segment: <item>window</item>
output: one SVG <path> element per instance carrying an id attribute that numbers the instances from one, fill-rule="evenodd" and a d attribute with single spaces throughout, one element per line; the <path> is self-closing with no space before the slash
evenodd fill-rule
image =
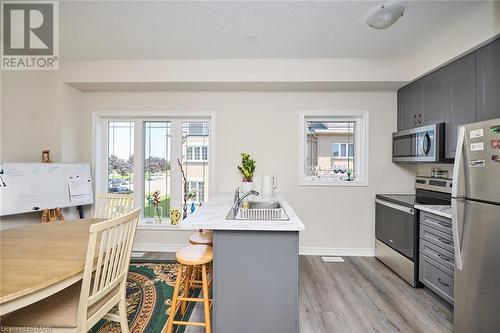
<path id="1" fill-rule="evenodd" d="M 143 215 L 142 223 L 151 223 L 160 221 L 164 224 L 170 225 L 169 217 L 171 208 L 176 207 L 182 212 L 185 207 L 188 214 L 208 200 L 209 194 L 211 163 L 209 159 L 210 133 L 210 116 L 196 118 L 192 117 L 184 118 L 180 116 L 172 117 L 161 117 L 154 115 L 148 118 L 139 113 L 130 118 L 111 112 L 97 113 L 95 118 L 96 140 L 96 190 L 114 193 L 134 193 L 135 207 L 142 207 Z M 188 193 L 184 193 L 183 179 L 178 162 L 179 160 L 187 178 Z"/>
<path id="2" fill-rule="evenodd" d="M 341 113 L 326 112 L 307 114 L 303 112 L 300 116 L 300 143 L 301 151 L 299 180 L 302 185 L 329 185 L 364 186 L 368 184 L 368 137 L 367 120 L 369 115 L 365 112 L 349 112 Z"/>
<path id="3" fill-rule="evenodd" d="M 171 181 L 170 162 L 171 141 L 170 132 L 170 122 L 164 121 L 143 121 L 144 129 L 144 158 L 143 162 L 144 168 L 144 191 L 145 195 L 144 206 L 144 217 L 153 219 L 159 215 L 163 218 L 169 217 L 170 209 L 170 199 L 171 195 L 170 188 Z"/>
<path id="4" fill-rule="evenodd" d="M 188 161 L 208 161 L 208 147 L 206 146 L 188 146 L 187 148 L 186 157 Z"/>
<path id="5" fill-rule="evenodd" d="M 332 158 L 348 158 L 346 157 L 353 158 L 354 156 L 354 144 L 352 143 L 333 143 L 332 148 Z"/>
<path id="6" fill-rule="evenodd" d="M 189 201 L 192 202 L 198 203 L 200 202 L 204 202 L 204 183 L 203 181 L 199 181 L 195 182 L 190 180 L 189 185 L 189 192 L 193 194 Z"/>
<path id="7" fill-rule="evenodd" d="M 130 122 L 110 121 L 108 124 L 108 159 L 107 177 L 108 193 L 118 193 L 127 194 L 133 192 L 133 175 L 134 153 L 134 123 Z"/>
<path id="8" fill-rule="evenodd" d="M 189 205 L 188 212 L 191 212 L 194 202 L 194 207 L 201 206 L 205 200 L 206 196 L 206 184 L 208 184 L 209 167 L 208 158 L 209 134 L 209 122 L 190 122 L 183 122 L 182 129 L 182 144 L 186 152 L 183 156 L 182 162 L 188 182 L 187 204 Z"/>

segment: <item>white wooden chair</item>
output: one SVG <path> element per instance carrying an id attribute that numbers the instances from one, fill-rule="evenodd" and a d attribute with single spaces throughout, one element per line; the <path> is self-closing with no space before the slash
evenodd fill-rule
<path id="1" fill-rule="evenodd" d="M 96 193 L 95 208 L 94 218 L 104 218 L 108 219 L 113 218 L 129 213 L 133 208 L 133 194 L 117 194 L 101 193 Z"/>
<path id="2" fill-rule="evenodd" d="M 102 318 L 120 322 L 121 332 L 128 333 L 127 311 L 126 304 L 126 282 L 133 241 L 137 224 L 139 219 L 140 207 L 132 212 L 123 216 L 91 225 L 85 266 L 82 281 L 75 284 L 45 299 L 7 315 L 1 322 L 3 332 L 34 332 L 40 327 L 50 329 L 50 332 L 63 332 L 82 333 L 86 332 Z M 119 315 L 107 313 L 118 304 Z"/>

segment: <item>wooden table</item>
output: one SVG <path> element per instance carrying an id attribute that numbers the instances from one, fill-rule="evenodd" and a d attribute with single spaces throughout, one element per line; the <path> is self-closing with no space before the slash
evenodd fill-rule
<path id="1" fill-rule="evenodd" d="M 89 226 L 103 219 L 88 219 L 83 220 L 43 223 L 0 231 L 0 315 L 6 314 L 50 296 L 82 279 L 89 238 Z"/>

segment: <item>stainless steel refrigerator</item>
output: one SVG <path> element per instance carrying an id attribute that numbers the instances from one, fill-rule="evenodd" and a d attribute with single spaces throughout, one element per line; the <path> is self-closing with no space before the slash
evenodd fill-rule
<path id="1" fill-rule="evenodd" d="M 455 333 L 486 332 L 500 332 L 500 118 L 493 120 L 465 125 L 459 129 L 453 177 L 452 202 L 453 232 L 455 251 L 455 288 L 454 329 Z"/>

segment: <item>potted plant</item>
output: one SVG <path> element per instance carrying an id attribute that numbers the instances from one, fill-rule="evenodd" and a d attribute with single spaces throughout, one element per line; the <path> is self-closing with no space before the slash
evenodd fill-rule
<path id="1" fill-rule="evenodd" d="M 241 191 L 244 193 L 254 189 L 253 176 L 255 169 L 255 160 L 251 159 L 249 153 L 241 153 L 242 158 L 241 165 L 237 166 L 242 175 Z"/>

